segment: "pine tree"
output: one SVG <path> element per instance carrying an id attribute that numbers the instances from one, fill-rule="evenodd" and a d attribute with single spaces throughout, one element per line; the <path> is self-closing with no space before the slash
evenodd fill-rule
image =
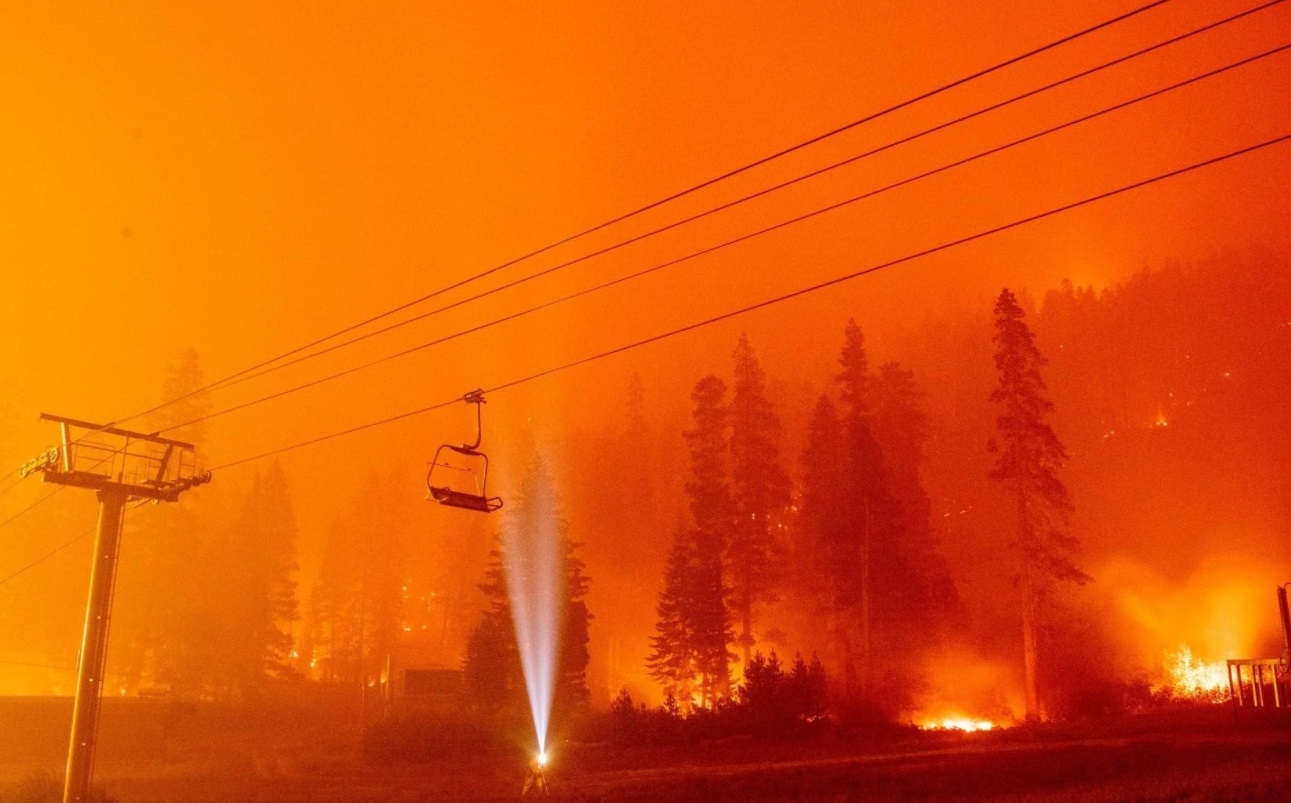
<path id="1" fill-rule="evenodd" d="M 323 541 L 318 577 L 311 591 L 309 606 L 308 640 L 312 646 L 310 658 L 322 679 L 332 682 L 347 681 L 357 682 L 359 677 L 358 584 L 356 568 L 357 538 L 352 522 L 336 519 Z"/>
<path id="2" fill-rule="evenodd" d="M 266 588 L 266 647 L 265 651 L 266 667 L 270 674 L 283 675 L 289 672 L 293 644 L 292 627 L 300 618 L 297 585 L 294 576 L 299 567 L 297 559 L 297 524 L 290 498 L 290 490 L 285 472 L 276 461 L 268 470 L 265 480 L 266 499 L 270 503 L 264 524 L 265 536 L 262 552 L 268 565 Z"/>
<path id="3" fill-rule="evenodd" d="M 379 676 L 387 657 L 395 651 L 403 619 L 403 588 L 407 574 L 406 542 L 408 535 L 408 495 L 402 483 L 408 473 L 393 465 L 385 475 L 373 473 L 355 511 L 356 533 L 359 539 L 357 553 L 359 591 L 360 682 L 365 683 Z"/>
<path id="4" fill-rule="evenodd" d="M 161 394 L 167 404 L 149 416 L 149 425 L 159 430 L 166 429 L 169 437 L 195 444 L 200 448 L 206 442 L 206 423 L 200 420 L 210 412 L 210 400 L 208 395 L 200 390 L 204 384 L 198 351 L 189 347 L 179 353 L 177 362 L 172 364 L 163 383 Z"/>
<path id="5" fill-rule="evenodd" d="M 841 627 L 840 614 L 855 608 L 853 579 L 858 573 L 855 543 L 842 507 L 842 500 L 847 492 L 846 453 L 842 424 L 830 399 L 822 394 L 813 410 L 802 460 L 803 467 L 802 490 L 794 563 L 800 573 L 795 586 L 809 595 L 811 613 L 825 617 L 830 642 L 842 652 L 840 659 L 845 658 L 848 633 Z"/>
<path id="6" fill-rule="evenodd" d="M 842 514 L 856 541 L 854 550 L 857 573 L 855 578 L 860 660 L 859 680 L 862 696 L 868 696 L 874 649 L 875 558 L 880 540 L 883 514 L 890 511 L 881 454 L 873 435 L 869 406 L 869 364 L 861 328 L 853 319 L 848 321 L 839 362 L 842 369 L 838 376 L 844 409 L 843 424 L 846 453 L 844 468 L 846 487 L 840 499 Z"/>
<path id="7" fill-rule="evenodd" d="M 1066 532 L 1066 520 L 1073 507 L 1067 489 L 1056 474 L 1068 456 L 1052 428 L 1043 420 L 1053 411 L 1040 370 L 1046 364 L 1024 319 L 1024 313 L 1014 294 L 1005 287 L 995 304 L 995 362 L 1000 381 L 990 398 L 1003 409 L 996 422 L 998 443 L 993 440 L 988 446 L 999 455 L 990 476 L 1006 486 L 1015 506 L 1016 530 L 1013 544 L 1018 560 L 1018 582 L 1021 593 L 1027 719 L 1042 718 L 1038 684 L 1040 607 L 1053 583 L 1064 582 L 1082 584 L 1090 580 L 1072 561 L 1079 542 Z"/>
<path id="8" fill-rule="evenodd" d="M 609 694 L 621 688 L 640 672 L 641 636 L 653 628 L 652 608 L 627 601 L 648 598 L 656 593 L 656 580 L 664 570 L 660 534 L 667 531 L 668 523 L 662 517 L 658 498 L 659 476 L 664 473 L 660 465 L 654 425 L 646 409 L 644 385 L 634 373 L 626 389 L 626 403 L 621 422 L 609 426 L 593 449 L 603 459 L 576 464 L 588 474 L 570 479 L 580 495 L 570 507 L 586 522 L 593 523 L 600 540 L 589 542 L 585 552 L 587 561 L 596 563 L 611 581 L 597 590 L 606 602 L 598 610 L 597 649 L 593 673 L 598 690 Z"/>
<path id="9" fill-rule="evenodd" d="M 663 686 L 664 692 L 678 700 L 683 713 L 689 713 L 695 691 L 694 682 L 698 672 L 698 662 L 688 614 L 694 604 L 694 533 L 679 527 L 674 536 L 656 608 L 658 618 L 655 626 L 656 634 L 650 638 L 652 651 L 646 662 L 650 675 Z"/>
<path id="10" fill-rule="evenodd" d="M 499 547 L 490 552 L 485 579 L 478 587 L 489 601 L 489 607 L 468 638 L 464 672 L 472 703 L 490 713 L 510 709 L 523 709 L 524 680 L 506 586 L 506 571 L 502 553 Z"/>
<path id="11" fill-rule="evenodd" d="M 720 378 L 710 375 L 698 381 L 691 395 L 693 405 L 692 414 L 694 427 L 683 434 L 690 450 L 691 478 L 685 485 L 694 522 L 699 529 L 725 543 L 730 528 L 731 512 L 731 501 L 727 475 L 726 458 L 728 443 L 726 431 L 730 413 L 725 404 L 726 385 Z"/>
<path id="12" fill-rule="evenodd" d="M 236 525 L 220 539 L 220 550 L 227 558 L 221 585 L 221 622 L 225 635 L 221 640 L 226 684 L 243 691 L 255 690 L 268 676 L 289 676 L 293 638 L 290 628 L 299 618 L 293 575 L 297 568 L 295 545 L 297 531 L 286 476 L 276 462 L 265 475 L 255 476 Z"/>
<path id="13" fill-rule="evenodd" d="M 728 591 L 724 570 L 724 551 L 730 537 L 732 508 L 725 463 L 728 445 L 726 434 L 728 412 L 725 406 L 725 383 L 711 375 L 700 380 L 692 393 L 694 428 L 684 434 L 690 449 L 691 479 L 685 486 L 695 524 L 694 545 L 694 592 L 687 615 L 694 643 L 701 698 L 706 706 L 730 693 L 729 663 L 733 658 L 727 646 L 733 639 L 726 603 Z"/>
<path id="14" fill-rule="evenodd" d="M 349 517 L 337 521 L 325 540 L 318 579 L 311 595 L 311 617 L 309 639 L 313 649 L 313 656 L 326 679 L 364 685 L 394 648 L 402 619 L 402 588 L 405 571 L 404 539 L 406 523 L 399 483 L 401 472 L 393 469 L 387 477 L 372 476 Z"/>
<path id="15" fill-rule="evenodd" d="M 730 410 L 731 434 L 730 440 L 732 500 L 734 520 L 727 552 L 733 616 L 740 622 L 739 642 L 743 651 L 743 661 L 747 665 L 755 639 L 753 629 L 755 605 L 776 601 L 775 586 L 778 578 L 773 569 L 774 532 L 773 517 L 783 512 L 789 501 L 789 479 L 780 463 L 778 444 L 779 421 L 766 395 L 765 376 L 746 337 L 742 335 L 734 354 L 734 390 Z"/>
<path id="16" fill-rule="evenodd" d="M 901 624 L 919 626 L 899 626 L 896 631 L 904 651 L 929 646 L 937 637 L 939 628 L 957 604 L 957 595 L 944 559 L 939 552 L 930 527 L 930 501 L 921 481 L 921 468 L 925 460 L 924 448 L 930 429 L 928 420 L 920 406 L 922 395 L 916 384 L 913 373 L 896 363 L 885 363 L 869 382 L 875 438 L 883 456 L 889 491 L 895 504 L 896 530 L 899 535 L 899 568 L 907 574 L 897 585 L 897 614 Z"/>
<path id="17" fill-rule="evenodd" d="M 814 720 L 823 717 L 827 711 L 829 698 L 828 687 L 828 678 L 824 667 L 818 656 L 814 652 L 807 669 L 807 700 L 806 715 L 809 720 Z"/>
<path id="18" fill-rule="evenodd" d="M 231 559 L 219 549 L 208 517 L 198 516 L 198 498 L 184 494 L 178 501 L 149 510 L 147 516 L 126 517 L 124 544 L 114 615 L 114 651 L 119 650 L 122 668 L 130 684 L 168 687 L 172 693 L 195 696 L 211 692 L 219 682 L 220 645 L 214 637 L 221 620 L 219 581 Z M 205 425 L 189 423 L 209 412 L 209 398 L 200 391 L 203 381 L 198 352 L 186 348 L 169 367 L 159 393 L 164 402 L 180 399 L 159 409 L 146 418 L 148 431 L 164 430 L 167 436 L 194 443 L 200 460 L 205 454 Z"/>

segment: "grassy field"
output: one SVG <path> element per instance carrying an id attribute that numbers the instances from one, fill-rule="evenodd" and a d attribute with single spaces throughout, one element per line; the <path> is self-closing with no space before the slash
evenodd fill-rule
<path id="1" fill-rule="evenodd" d="M 1023 801 L 1114 800 L 1291 800 L 1291 716 L 1240 717 L 1221 707 L 1133 716 L 1107 722 L 1022 728 L 979 734 L 927 733 L 906 729 L 832 736 L 806 742 L 731 740 L 663 748 L 583 744 L 556 744 L 549 776 L 553 799 L 575 801 L 852 801 L 856 800 Z M 228 709 L 199 710 L 180 720 L 162 704 L 126 706 L 106 710 L 98 783 L 115 802 L 306 801 L 321 803 L 383 801 L 512 800 L 518 798 L 523 778 L 524 752 L 412 764 L 375 764 L 359 760 L 356 732 L 344 710 L 305 711 L 287 708 L 254 716 Z M 0 800 L 40 803 L 56 792 L 61 759 L 59 701 L 29 705 L 17 729 L 12 709 L 0 705 Z"/>

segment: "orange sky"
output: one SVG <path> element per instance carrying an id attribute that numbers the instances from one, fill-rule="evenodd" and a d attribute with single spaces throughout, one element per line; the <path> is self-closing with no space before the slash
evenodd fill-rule
<path id="1" fill-rule="evenodd" d="M 43 410 L 92 419 L 112 418 L 154 403 L 164 369 L 181 347 L 196 347 L 211 378 L 730 168 L 1128 9 L 1130 3 L 889 2 L 861 4 L 658 3 L 628 11 L 594 3 L 487 10 L 475 4 L 127 4 L 89 10 L 77 4 L 17 4 L 0 27 L 0 379 L 17 383 L 24 418 Z M 880 261 L 1291 130 L 1291 56 L 1281 55 L 1014 152 L 644 280 L 221 422 L 213 434 L 217 462 L 451 397 L 845 271 Z M 726 360 L 736 333 L 746 328 L 774 371 L 820 373 L 831 360 L 842 320 L 851 313 L 879 331 L 953 300 L 976 301 L 1005 283 L 1042 288 L 1065 278 L 1103 285 L 1142 266 L 1226 249 L 1291 244 L 1291 145 L 1282 147 L 720 327 L 712 331 L 497 398 L 489 410 L 510 426 L 564 427 L 596 413 L 606 387 L 618 391 L 634 369 L 667 397 Z M 217 406 L 453 330 L 893 180 L 1291 40 L 1290 7 L 1272 9 L 1193 41 L 664 238 L 220 397 Z M 1108 31 L 845 135 L 532 263 L 536 267 L 882 142 L 1247 7 L 1241 3 L 1176 1 Z M 395 458 L 418 466 L 435 444 L 470 426 L 465 414 L 399 424 L 344 447 L 307 450 L 290 458 L 299 482 L 327 488 L 353 477 L 357 466 Z"/>

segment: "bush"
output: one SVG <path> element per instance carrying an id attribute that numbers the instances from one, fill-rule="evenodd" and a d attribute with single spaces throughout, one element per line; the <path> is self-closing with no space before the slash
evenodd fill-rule
<path id="1" fill-rule="evenodd" d="M 625 688 L 613 702 L 608 714 L 590 718 L 585 724 L 582 737 L 592 741 L 611 741 L 622 744 L 648 744 L 707 741 L 741 736 L 792 738 L 810 735 L 826 727 L 827 680 L 823 667 L 815 655 L 809 664 L 798 655 L 789 671 L 783 669 L 774 651 L 767 658 L 757 652 L 746 668 L 743 683 L 732 697 L 719 699 L 712 708 L 696 708 L 688 715 L 682 715 L 680 706 L 671 694 L 659 708 L 636 707 Z"/>

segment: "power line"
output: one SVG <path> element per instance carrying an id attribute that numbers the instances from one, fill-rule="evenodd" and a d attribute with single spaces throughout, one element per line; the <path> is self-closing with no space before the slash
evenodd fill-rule
<path id="1" fill-rule="evenodd" d="M 0 529 L 2 529 L 31 511 L 62 491 L 67 486 L 59 486 L 44 496 L 39 498 L 34 502 L 2 522 L 0 522 Z"/>
<path id="2" fill-rule="evenodd" d="M 38 565 L 51 558 L 85 538 L 93 533 L 95 528 L 91 527 L 74 538 L 66 542 L 53 550 L 34 560 L 10 574 L 0 579 L 0 585 L 4 585 L 19 576 Z"/>
<path id="3" fill-rule="evenodd" d="M 1280 4 L 1285 0 L 1271 0 L 1265 3 L 1031 90 L 863 152 L 632 237 L 543 269 L 539 271 L 403 320 L 288 360 L 285 355 L 258 369 L 254 369 L 218 383 L 220 390 L 255 379 L 430 318 L 442 313 L 624 248 L 843 167 L 963 123 L 1143 56 Z M 184 425 L 175 425 L 164 431 L 176 429 Z"/>
<path id="4" fill-rule="evenodd" d="M 1107 191 L 889 261 L 825 281 L 640 340 L 548 369 L 486 389 L 484 393 L 494 393 L 641 347 L 786 301 L 810 294 L 849 281 L 1020 227 L 1085 206 L 1291 140 L 1291 133 Z M 212 469 L 222 470 L 422 414 L 457 403 L 459 398 L 446 401 L 262 453 L 235 460 Z"/>
<path id="5" fill-rule="evenodd" d="M 106 426 L 117 425 L 138 418 L 227 383 L 233 380 L 363 327 L 497 272 L 696 192 L 857 127 L 946 92 L 1166 4 L 1171 0 L 1154 0 L 1133 9 L 900 102 L 742 165 L 711 178 L 485 270 L 323 336 L 157 405 L 112 422 Z"/>
<path id="6" fill-rule="evenodd" d="M 4 521 L 0 523 L 0 529 L 2 529 L 44 503 L 69 486 L 59 485 L 55 489 Z M 112 450 L 83 470 L 89 472 L 94 470 L 121 452 L 118 450 Z"/>
<path id="7" fill-rule="evenodd" d="M 20 477 L 0 490 L 0 497 L 2 497 L 20 485 L 21 485 L 25 477 Z M 11 476 L 18 473 L 17 468 L 9 474 L 5 476 L 6 479 Z"/>
<path id="8" fill-rule="evenodd" d="M 1291 49 L 1291 44 L 1286 44 L 1139 96 L 924 172 L 705 248 L 498 318 L 292 387 L 197 417 L 162 430 L 163 432 L 192 425 L 278 399 L 441 344 L 471 334 L 583 297 L 802 222 L 996 154 L 1103 116 Z"/>

